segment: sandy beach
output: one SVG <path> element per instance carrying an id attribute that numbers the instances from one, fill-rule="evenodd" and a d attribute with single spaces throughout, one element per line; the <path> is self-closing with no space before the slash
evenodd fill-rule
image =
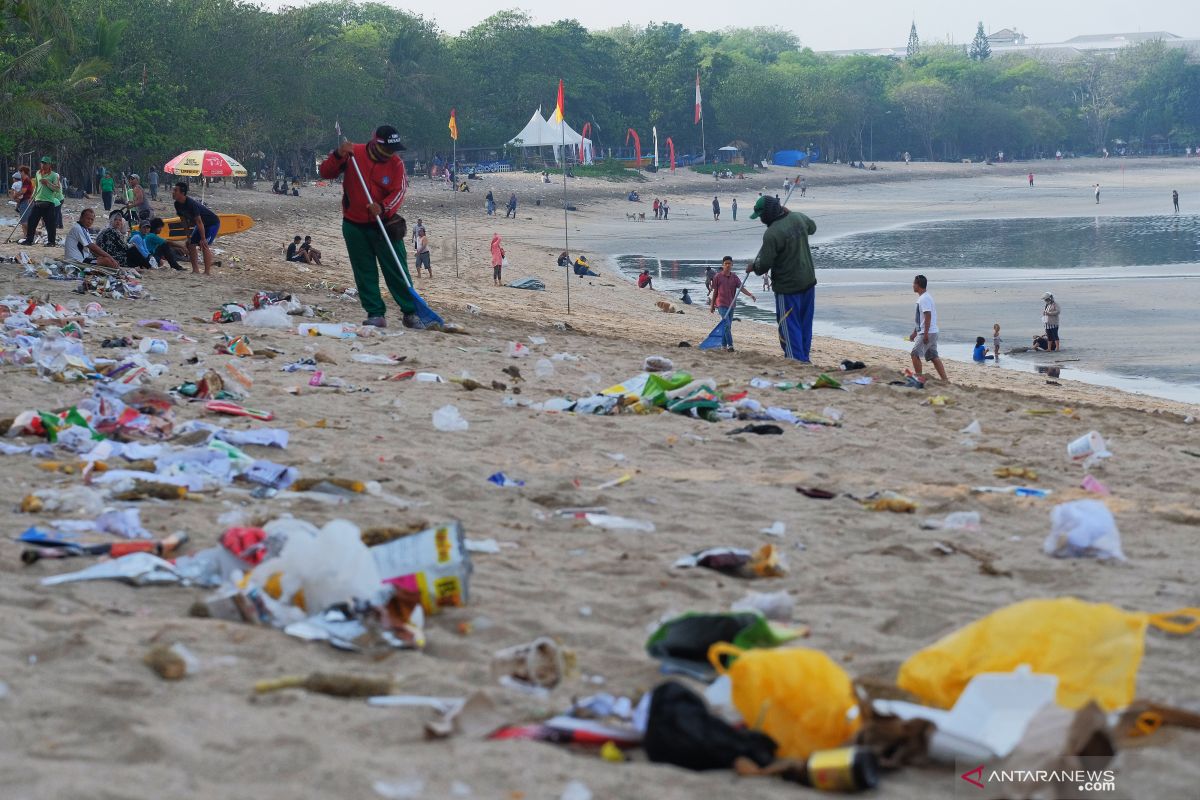
<path id="1" fill-rule="evenodd" d="M 402 693 L 458 698 L 483 689 L 510 723 L 544 719 L 596 690 L 636 697 L 663 680 L 643 645 L 658 621 L 675 612 L 724 611 L 749 591 L 788 591 L 795 599 L 794 623 L 812 628 L 801 644 L 825 651 L 853 677 L 892 681 L 901 661 L 956 628 L 1020 599 L 1069 596 L 1149 613 L 1197 605 L 1200 439 L 1194 404 L 1025 372 L 947 362 L 951 382 L 919 391 L 896 385 L 909 358 L 900 349 L 818 336 L 811 367 L 782 360 L 772 327 L 739 322 L 735 354 L 695 349 L 716 321 L 701 305 L 666 315 L 654 303 L 679 294 L 637 290 L 615 267 L 619 254 L 699 258 L 753 255 L 763 227 L 748 218 L 754 196 L 795 172 L 774 168 L 760 180 L 720 181 L 682 171 L 637 183 L 646 213 L 655 194 L 671 199 L 669 222 L 627 220 L 629 184 L 579 178 L 570 182 L 569 245 L 603 267 L 601 277 L 569 280 L 555 264 L 563 239 L 562 187 L 522 173 L 488 176 L 463 195 L 415 178 L 403 214 L 428 226 L 435 274 L 416 283 L 424 298 L 466 334 L 401 331 L 393 304 L 386 336 L 342 340 L 207 321 L 221 304 L 280 289 L 330 311 L 335 321 L 359 323 L 363 310 L 341 292 L 353 282 L 339 232 L 338 186 L 306 187 L 299 199 L 216 186 L 208 195 L 214 210 L 255 216 L 254 230 L 218 241 L 224 265 L 213 279 L 161 270 L 144 275 L 148 300 L 100 300 L 109 316 L 89 322 L 82 341 L 94 357 L 105 337 L 159 335 L 136 322 L 171 318 L 190 339 L 151 359 L 169 369 L 149 384 L 162 391 L 232 362 L 254 381 L 244 403 L 275 413 L 271 423 L 213 416 L 198 402 L 175 406 L 176 425 L 195 418 L 237 430 L 279 426 L 291 434 L 286 451 L 247 446 L 247 453 L 297 468 L 304 477 L 373 481 L 410 503 L 405 510 L 366 494 L 335 507 L 282 493 L 262 500 L 233 485 L 191 501 L 142 501 L 141 522 L 156 535 L 187 531 L 190 551 L 213 545 L 231 520 L 257 524 L 288 514 L 318 524 L 344 517 L 362 528 L 461 521 L 470 539 L 497 539 L 500 553 L 474 555 L 469 605 L 429 617 L 426 649 L 373 659 L 298 640 L 273 629 L 187 616 L 206 589 L 93 582 L 43 587 L 39 578 L 88 565 L 85 558 L 21 566 L 19 542 L 0 548 L 0 773 L 4 798 L 372 798 L 375 782 L 422 782 L 414 797 L 558 798 L 569 780 L 583 781 L 597 799 L 794 797 L 794 785 L 654 765 L 637 753 L 624 765 L 550 744 L 458 738 L 425 742 L 422 709 L 384 709 L 296 690 L 255 697 L 256 680 L 319 671 L 392 677 Z M 1200 198 L 1195 161 L 1111 162 L 1039 163 L 1039 190 L 1021 192 L 1028 165 L 884 165 L 878 174 L 825 165 L 810 169 L 802 209 L 819 223 L 815 244 L 857 232 L 929 220 L 1092 215 L 1090 184 L 1114 185 L 1101 214 L 1161 214 L 1171 187 Z M 671 358 L 677 368 L 793 412 L 841 411 L 841 427 L 790 427 L 780 436 L 729 435 L 741 422 L 712 423 L 673 414 L 586 416 L 535 410 L 516 403 L 587 395 L 637 374 L 651 354 Z M 1113 493 L 1104 499 L 1122 531 L 1126 564 L 1053 559 L 1041 552 L 1055 503 L 1089 497 L 1065 445 L 1094 429 L 1108 438 L 1113 455 L 1094 473 Z M 1121 752 L 1121 787 L 1139 799 L 1195 797 L 1200 732 L 1168 727 Z M 577 668 L 548 698 L 531 697 L 500 687 L 488 672 L 493 651 L 546 635 L 575 653 Z M 1042 283 L 935 288 L 947 324 L 971 331 L 1006 307 L 1014 333 L 1036 326 Z M 1194 675 L 1200 639 L 1149 630 L 1137 696 L 1200 710 Z M 818 323 L 850 329 L 864 318 L 910 319 L 912 294 L 878 274 L 869 287 L 822 276 Z M 10 536 L 64 515 L 17 510 L 31 489 L 78 487 L 81 478 L 37 469 L 34 456 L 0 456 L 4 525 Z M 786 577 L 753 581 L 671 566 L 677 557 L 707 546 L 757 547 L 776 543 L 789 564 Z M 54 383 L 7 363 L 2 416 L 71 405 L 92 394 L 89 383 Z M 1173 336 L 1195 338 L 1195 273 L 1185 270 L 1146 307 L 1148 329 L 1167 316 Z M 881 798 L 954 797 L 951 769 L 912 768 L 883 775 Z M 150 645 L 180 642 L 197 656 L 201 670 L 177 683 L 164 682 L 141 663 Z M 796 493 L 799 485 L 859 496 L 891 489 L 917 501 L 916 514 L 874 513 L 847 496 L 821 502 Z M 3 263 L 0 295 L 40 295 L 67 304 L 74 283 L 22 277 L 19 265 Z M 1033 468 L 1050 499 L 972 493 L 971 486 L 1014 484 L 993 474 L 1000 467 Z M 654 533 L 610 532 L 552 512 L 584 505 L 655 524 Z M 539 277 L 543 293 L 493 287 L 486 248 L 493 232 L 501 234 L 511 263 L 504 278 Z M 750 380 L 811 381 L 824 371 L 840 379 L 869 375 L 872 384 L 805 391 L 751 388 Z M 1055 288 L 1099 308 L 1129 298 L 1127 280 Z M 280 369 L 319 350 L 332 361 L 321 368 L 355 390 L 308 386 L 311 373 Z M 313 235 L 325 267 L 286 264 L 281 251 L 294 234 Z M 241 334 L 279 357 L 238 359 L 212 352 L 222 336 Z M 924 530 L 919 521 L 957 511 L 979 511 L 981 531 Z M 380 380 L 402 368 L 507 387 L 469 391 L 460 384 Z M 520 198 L 517 220 L 483 216 L 488 187 L 501 207 L 511 190 Z M 740 200 L 738 223 L 711 221 L 712 192 Z M 469 429 L 438 432 L 430 419 L 444 405 L 457 406 Z M 405 356 L 402 367 L 355 362 L 363 354 Z M 1079 320 L 1079 338 L 1107 335 L 1103 322 Z M 508 489 L 487 482 L 497 470 L 526 484 Z M 845 357 L 866 362 L 863 373 L 837 372 Z M 505 354 L 514 340 L 533 352 L 520 360 Z M 991 294 L 985 311 L 967 311 L 984 292 Z M 782 539 L 759 530 L 782 521 Z M 68 224 L 83 203 L 67 201 Z M 981 435 L 959 433 L 977 420 Z M 536 375 L 539 358 L 554 371 Z"/>

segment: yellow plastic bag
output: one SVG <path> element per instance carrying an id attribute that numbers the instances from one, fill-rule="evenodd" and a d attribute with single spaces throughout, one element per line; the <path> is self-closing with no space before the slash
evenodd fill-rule
<path id="1" fill-rule="evenodd" d="M 1185 634 L 1200 628 L 1200 608 L 1187 608 L 1164 614 L 1129 612 L 1109 604 L 1092 604 L 1073 598 L 1027 600 L 1002 608 L 917 652 L 901 665 L 897 684 L 934 707 L 951 708 L 974 675 L 990 672 L 1009 672 L 1026 663 L 1034 672 L 1058 676 L 1057 702 L 1066 708 L 1077 709 L 1093 699 L 1107 711 L 1125 708 L 1135 697 L 1137 672 L 1144 652 L 1144 634 L 1149 624 L 1170 633 Z"/>
<path id="2" fill-rule="evenodd" d="M 804 648 L 742 650 L 728 643 L 716 643 L 708 650 L 708 658 L 719 674 L 729 674 L 732 682 L 732 700 L 748 726 L 772 737 L 779 744 L 778 756 L 784 758 L 805 758 L 814 751 L 839 746 L 851 739 L 857 731 L 860 723 L 858 718 L 848 716 L 857 703 L 851 679 L 831 658 L 821 651 Z M 720 658 L 726 654 L 737 659 L 727 668 Z"/>

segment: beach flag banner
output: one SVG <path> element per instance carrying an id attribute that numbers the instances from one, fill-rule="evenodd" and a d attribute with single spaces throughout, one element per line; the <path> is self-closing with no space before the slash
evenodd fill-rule
<path id="1" fill-rule="evenodd" d="M 340 124 L 340 120 L 335 120 L 335 132 L 340 141 L 342 134 L 342 130 Z"/>
<path id="2" fill-rule="evenodd" d="M 700 84 L 700 77 L 698 69 L 696 73 L 695 92 L 694 124 L 698 124 L 703 119 L 702 108 L 702 100 Z"/>
<path id="3" fill-rule="evenodd" d="M 456 118 L 456 113 L 455 109 L 451 109 L 448 126 L 450 133 L 450 137 L 457 142 L 458 136 L 458 128 Z"/>
<path id="4" fill-rule="evenodd" d="M 562 124 L 564 119 L 565 109 L 564 84 L 560 77 L 557 96 L 557 102 L 553 117 L 555 123 Z"/>

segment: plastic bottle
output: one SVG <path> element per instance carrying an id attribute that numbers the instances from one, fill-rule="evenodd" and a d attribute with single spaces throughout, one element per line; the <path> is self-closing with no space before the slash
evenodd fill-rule
<path id="1" fill-rule="evenodd" d="M 468 429 L 469 423 L 461 415 L 455 405 L 446 405 L 436 410 L 432 416 L 433 425 L 438 431 L 449 432 L 464 431 Z"/>

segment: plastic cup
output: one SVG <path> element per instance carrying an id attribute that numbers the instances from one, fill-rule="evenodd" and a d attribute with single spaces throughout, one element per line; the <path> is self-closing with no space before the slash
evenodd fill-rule
<path id="1" fill-rule="evenodd" d="M 1103 438 L 1099 432 L 1091 431 L 1068 444 L 1067 449 L 1068 456 L 1074 461 L 1083 461 L 1095 458 L 1103 458 L 1111 455 Z"/>

